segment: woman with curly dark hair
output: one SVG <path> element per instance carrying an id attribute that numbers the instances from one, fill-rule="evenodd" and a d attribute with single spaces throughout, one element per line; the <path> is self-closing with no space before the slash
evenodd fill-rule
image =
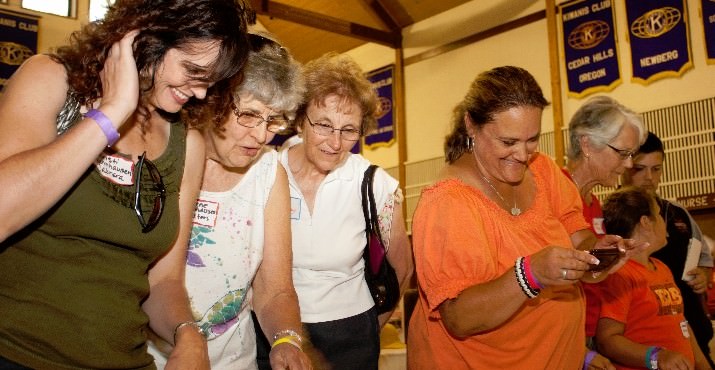
<path id="1" fill-rule="evenodd" d="M 204 147 L 200 132 L 186 129 L 186 123 L 178 119 L 178 113 L 192 98 L 203 99 L 208 88 L 239 72 L 248 51 L 246 28 L 255 15 L 237 0 L 120 0 L 110 7 L 105 20 L 87 25 L 72 35 L 70 44 L 49 55 L 35 55 L 25 62 L 9 81 L 0 100 L 0 185 L 5 195 L 0 200 L 0 302 L 0 368 L 87 369 L 92 368 L 137 369 L 154 368 L 153 358 L 147 353 L 146 336 L 148 326 L 173 345 L 168 367 L 208 368 L 206 345 L 192 318 L 183 281 L 187 244 L 204 162 Z"/>

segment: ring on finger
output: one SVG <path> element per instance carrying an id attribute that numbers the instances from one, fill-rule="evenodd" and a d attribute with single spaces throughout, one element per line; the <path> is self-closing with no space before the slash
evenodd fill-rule
<path id="1" fill-rule="evenodd" d="M 562 268 L 561 271 L 561 278 L 565 280 L 566 280 L 567 272 L 568 271 L 564 268 Z"/>

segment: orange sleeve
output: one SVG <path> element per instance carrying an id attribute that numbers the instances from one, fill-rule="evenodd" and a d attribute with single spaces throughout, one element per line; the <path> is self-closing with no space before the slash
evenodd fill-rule
<path id="1" fill-rule="evenodd" d="M 448 181 L 423 193 L 413 220 L 413 238 L 416 272 L 420 285 L 426 296 L 431 316 L 439 316 L 437 309 L 445 300 L 457 297 L 461 292 L 470 286 L 492 279 L 496 272 L 495 257 L 492 249 L 495 242 L 488 240 L 488 232 L 478 206 L 465 188 L 457 186 L 450 186 Z"/>
<path id="2" fill-rule="evenodd" d="M 534 170 L 543 175 L 548 189 L 549 204 L 553 206 L 553 211 L 570 235 L 580 230 L 589 229 L 590 226 L 583 216 L 583 207 L 581 198 L 577 188 L 573 182 L 561 171 L 553 160 L 543 155 L 539 155 L 534 164 Z"/>

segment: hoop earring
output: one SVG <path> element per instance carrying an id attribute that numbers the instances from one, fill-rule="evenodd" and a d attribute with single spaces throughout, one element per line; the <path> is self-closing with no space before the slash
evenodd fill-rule
<path id="1" fill-rule="evenodd" d="M 474 138 L 470 136 L 468 136 L 467 139 L 467 147 L 468 151 L 473 151 L 474 147 Z"/>

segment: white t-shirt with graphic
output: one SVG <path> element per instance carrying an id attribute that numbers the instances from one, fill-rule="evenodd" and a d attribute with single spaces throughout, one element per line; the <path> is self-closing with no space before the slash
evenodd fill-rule
<path id="1" fill-rule="evenodd" d="M 251 285 L 263 257 L 265 212 L 266 203 L 274 183 L 278 164 L 277 153 L 273 150 L 265 150 L 234 188 L 225 192 L 213 192 L 201 191 L 197 204 L 188 252 L 186 270 L 186 284 L 194 318 L 208 339 L 208 346 L 212 369 L 256 369 L 256 351 L 255 334 L 250 313 L 252 292 Z M 157 366 L 162 369 L 167 359 L 163 356 L 157 356 L 156 348 L 152 348 L 151 352 L 157 359 Z"/>

